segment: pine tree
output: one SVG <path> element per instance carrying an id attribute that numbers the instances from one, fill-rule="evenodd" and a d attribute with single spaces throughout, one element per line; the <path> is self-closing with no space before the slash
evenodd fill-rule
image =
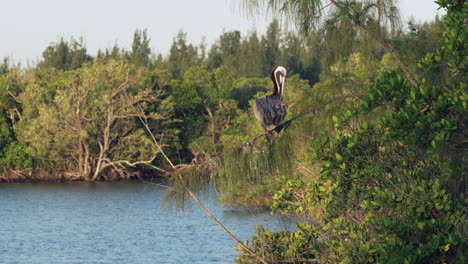
<path id="1" fill-rule="evenodd" d="M 39 68 L 55 68 L 61 70 L 73 70 L 81 67 L 86 62 L 92 61 L 92 57 L 88 54 L 84 42 L 82 38 L 78 41 L 71 39 L 70 43 L 61 38 L 58 43 L 51 43 L 46 49 L 43 53 L 43 59 L 38 65 Z"/>
<path id="2" fill-rule="evenodd" d="M 146 29 L 144 30 L 137 30 L 134 32 L 134 36 L 132 45 L 132 49 L 129 55 L 129 61 L 134 64 L 138 66 L 151 67 L 150 54 L 151 56 L 151 49 L 149 46 L 150 40 L 147 35 L 147 31 Z"/>

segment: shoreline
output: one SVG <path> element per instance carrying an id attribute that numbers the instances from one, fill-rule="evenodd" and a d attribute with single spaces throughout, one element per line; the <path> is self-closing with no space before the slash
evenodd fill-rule
<path id="1" fill-rule="evenodd" d="M 160 180 L 167 179 L 170 177 L 161 175 L 146 173 L 139 173 L 136 175 L 127 178 L 107 177 L 103 177 L 95 181 L 85 179 L 84 177 L 69 177 L 70 173 L 49 173 L 45 172 L 43 173 L 25 174 L 16 172 L 11 170 L 7 172 L 0 173 L 0 183 L 55 183 L 78 182 L 119 182 L 144 181 L 157 179 Z"/>

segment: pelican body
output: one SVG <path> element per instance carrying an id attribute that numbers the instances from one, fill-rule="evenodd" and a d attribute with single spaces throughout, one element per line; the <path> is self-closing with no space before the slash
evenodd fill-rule
<path id="1" fill-rule="evenodd" d="M 253 106 L 255 117 L 260 121 L 265 130 L 266 130 L 268 126 L 278 126 L 284 119 L 286 115 L 286 109 L 282 101 L 283 97 L 283 92 L 285 80 L 287 72 L 285 68 L 281 66 L 276 66 L 272 71 L 270 76 L 274 86 L 273 93 L 269 95 L 257 98 L 254 102 L 254 106 Z"/>

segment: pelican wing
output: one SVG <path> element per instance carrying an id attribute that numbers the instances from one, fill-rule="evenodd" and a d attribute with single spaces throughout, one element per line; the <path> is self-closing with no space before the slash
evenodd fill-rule
<path id="1" fill-rule="evenodd" d="M 278 96 L 269 95 L 262 97 L 256 99 L 254 105 L 254 113 L 257 119 L 262 122 L 263 126 L 278 125 L 284 120 L 286 113 L 286 109 L 283 103 Z"/>

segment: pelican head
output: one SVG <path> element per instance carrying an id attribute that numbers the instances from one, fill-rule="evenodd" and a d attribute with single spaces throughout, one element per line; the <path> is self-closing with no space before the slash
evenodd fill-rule
<path id="1" fill-rule="evenodd" d="M 283 96 L 283 94 L 285 79 L 287 74 L 287 70 L 282 66 L 277 66 L 275 67 L 274 67 L 271 73 L 271 78 L 274 84 L 274 88 L 273 95 L 279 96 L 281 100 Z"/>

